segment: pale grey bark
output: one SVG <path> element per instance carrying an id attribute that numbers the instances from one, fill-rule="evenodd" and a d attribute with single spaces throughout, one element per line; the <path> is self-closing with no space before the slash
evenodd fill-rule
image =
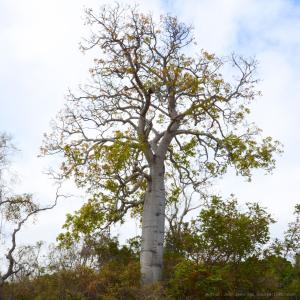
<path id="1" fill-rule="evenodd" d="M 164 177 L 164 164 L 163 160 L 155 160 L 151 169 L 149 186 L 145 198 L 142 222 L 142 240 L 140 260 L 141 264 L 142 284 L 150 284 L 162 280 L 163 256 L 165 214 L 165 205 L 166 199 Z"/>

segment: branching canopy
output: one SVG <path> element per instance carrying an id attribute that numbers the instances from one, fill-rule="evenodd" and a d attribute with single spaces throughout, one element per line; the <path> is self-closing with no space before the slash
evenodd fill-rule
<path id="1" fill-rule="evenodd" d="M 104 7 L 98 15 L 91 9 L 87 10 L 87 23 L 92 31 L 90 39 L 86 40 L 82 48 L 85 52 L 93 49 L 98 54 L 90 71 L 91 78 L 89 83 L 81 87 L 79 95 L 69 94 L 66 106 L 53 124 L 53 132 L 45 137 L 45 143 L 42 149 L 45 154 L 64 153 L 60 176 L 65 177 L 73 176 L 78 186 L 87 187 L 93 199 L 99 200 L 99 208 L 104 214 L 105 221 L 115 222 L 122 219 L 128 211 L 138 210 L 143 202 L 143 197 L 149 181 L 149 169 L 156 156 L 163 157 L 166 170 L 166 185 L 169 192 L 173 191 L 168 179 L 174 171 L 179 182 L 185 185 L 192 185 L 195 190 L 200 190 L 202 183 L 210 178 L 224 174 L 229 166 L 233 166 L 237 173 L 250 178 L 252 169 L 261 168 L 270 171 L 274 166 L 273 154 L 278 151 L 279 143 L 269 137 L 261 138 L 259 129 L 252 124 L 247 123 L 246 117 L 249 112 L 249 104 L 259 93 L 255 88 L 257 81 L 255 77 L 256 61 L 250 60 L 234 55 L 225 58 L 221 58 L 202 50 L 193 55 L 187 55 L 194 51 L 192 29 L 171 16 L 162 16 L 157 23 L 152 15 L 139 13 L 135 8 L 118 6 Z"/>

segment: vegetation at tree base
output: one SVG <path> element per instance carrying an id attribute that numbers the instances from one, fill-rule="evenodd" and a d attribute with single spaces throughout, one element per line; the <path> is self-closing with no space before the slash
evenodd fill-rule
<path id="1" fill-rule="evenodd" d="M 290 223 L 283 240 L 270 240 L 269 227 L 274 221 L 268 213 L 257 204 L 249 204 L 244 211 L 238 209 L 237 199 L 231 198 L 225 201 L 218 197 L 213 197 L 205 205 L 195 219 L 183 224 L 183 230 L 177 235 L 167 232 L 164 257 L 165 263 L 163 281 L 153 285 L 141 286 L 139 258 L 140 248 L 140 237 L 130 239 L 126 245 L 120 245 L 117 238 L 110 237 L 108 233 L 90 232 L 85 239 L 85 227 L 79 234 L 83 238 L 70 240 L 70 235 L 60 235 L 59 245 L 51 247 L 45 258 L 36 259 L 35 270 L 31 273 L 13 278 L 1 288 L 5 299 L 27 300 L 44 299 L 80 299 L 84 300 L 111 299 L 203 299 L 207 296 L 230 296 L 287 295 L 300 296 L 300 263 L 299 246 L 291 242 L 299 237 L 299 230 L 292 237 L 290 233 L 295 227 L 300 228 L 299 207 L 295 208 L 295 220 Z"/>
<path id="2" fill-rule="evenodd" d="M 102 229 L 123 220 L 130 214 L 141 220 L 142 228 L 140 261 L 143 284 L 154 283 L 162 279 L 166 208 L 176 205 L 180 198 L 175 196 L 188 186 L 199 193 L 203 193 L 204 185 L 210 179 L 224 174 L 231 165 L 237 173 L 250 179 L 252 170 L 260 168 L 269 171 L 275 166 L 274 154 L 280 151 L 280 144 L 269 137 L 262 137 L 260 129 L 246 121 L 250 103 L 259 93 L 256 89 L 257 80 L 255 76 L 256 61 L 234 55 L 223 59 L 199 49 L 191 56 L 193 38 L 191 27 L 182 23 L 175 17 L 165 15 L 156 22 L 151 14 L 140 13 L 136 7 L 124 7 L 117 4 L 111 7 L 104 6 L 97 14 L 92 9 L 87 10 L 87 22 L 92 32 L 91 36 L 81 48 L 85 51 L 96 51 L 90 82 L 81 86 L 78 96 L 70 92 L 65 108 L 53 123 L 53 131 L 45 137 L 43 153 L 48 155 L 62 153 L 63 161 L 58 175 L 60 179 L 73 178 L 79 187 L 84 187 L 90 194 L 89 203 L 81 210 L 98 210 L 94 219 Z"/>

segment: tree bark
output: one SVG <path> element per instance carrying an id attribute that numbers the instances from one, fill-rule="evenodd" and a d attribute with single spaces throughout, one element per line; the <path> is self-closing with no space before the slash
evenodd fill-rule
<path id="1" fill-rule="evenodd" d="M 141 266 L 141 279 L 143 285 L 154 283 L 162 279 L 163 257 L 164 232 L 165 222 L 165 204 L 166 198 L 165 191 L 164 174 L 165 172 L 163 160 L 154 160 L 153 164 L 150 168 L 150 179 L 148 185 L 148 189 L 145 197 L 143 214 L 142 219 L 142 239 L 140 260 Z"/>

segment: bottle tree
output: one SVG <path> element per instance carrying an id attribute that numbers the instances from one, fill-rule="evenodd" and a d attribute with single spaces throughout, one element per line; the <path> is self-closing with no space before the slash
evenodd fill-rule
<path id="1" fill-rule="evenodd" d="M 136 213 L 141 212 L 142 232 L 142 241 L 140 259 L 143 284 L 154 283 L 162 279 L 165 212 L 167 193 L 175 193 L 168 181 L 172 174 L 184 185 L 190 184 L 195 190 L 199 189 L 204 178 L 224 174 L 229 166 L 233 166 L 237 173 L 250 178 L 252 169 L 260 168 L 271 170 L 274 165 L 273 153 L 278 150 L 278 143 L 269 137 L 262 138 L 259 129 L 246 121 L 249 103 L 257 96 L 255 72 L 257 62 L 233 55 L 223 59 L 200 49 L 192 56 L 194 45 L 191 27 L 179 22 L 177 18 L 167 15 L 155 21 L 152 15 L 141 13 L 135 8 L 116 5 L 112 7 L 103 7 L 99 14 L 87 9 L 87 23 L 92 33 L 81 48 L 85 51 L 91 51 L 96 57 L 90 70 L 91 78 L 77 93 L 70 93 L 66 105 L 53 124 L 53 131 L 46 136 L 43 151 L 47 154 L 64 153 L 60 176 L 74 178 L 78 186 L 86 187 L 91 195 L 89 206 L 98 206 L 95 221 L 106 225 L 123 220 L 128 212 Z"/>

